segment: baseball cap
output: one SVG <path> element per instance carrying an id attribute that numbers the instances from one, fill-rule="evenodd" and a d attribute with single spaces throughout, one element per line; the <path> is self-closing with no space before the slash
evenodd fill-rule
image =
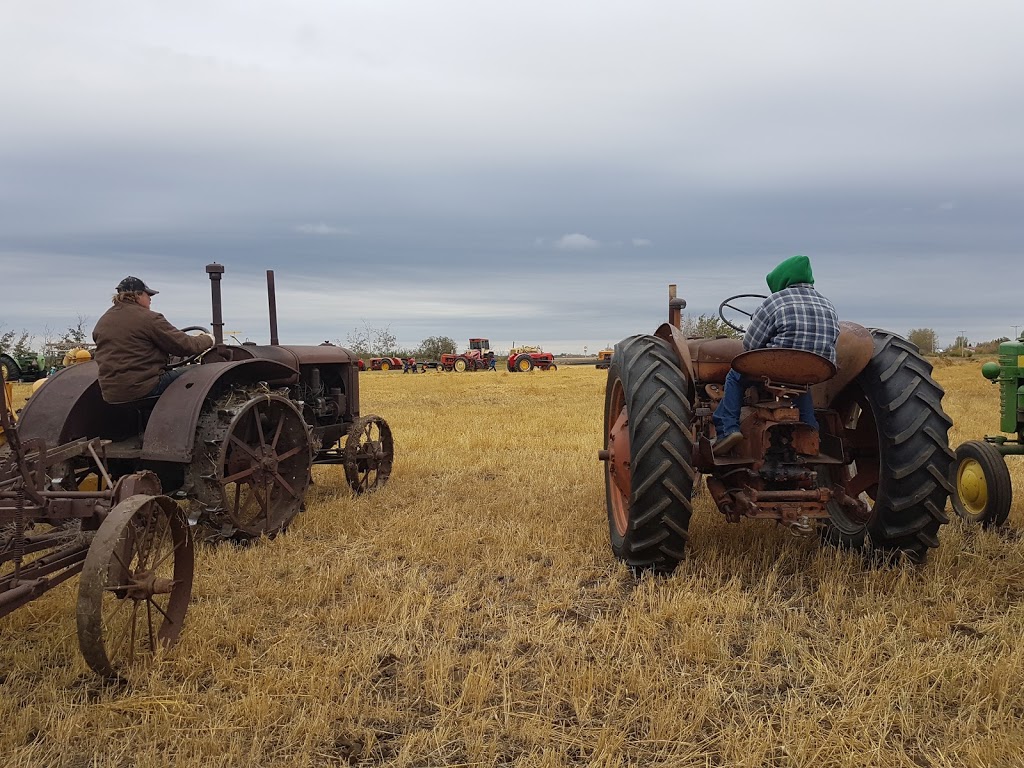
<path id="1" fill-rule="evenodd" d="M 119 293 L 122 292 L 128 293 L 133 292 L 144 292 L 151 296 L 158 294 L 159 292 L 148 287 L 140 278 L 132 276 L 127 276 L 117 285 L 116 289 Z"/>

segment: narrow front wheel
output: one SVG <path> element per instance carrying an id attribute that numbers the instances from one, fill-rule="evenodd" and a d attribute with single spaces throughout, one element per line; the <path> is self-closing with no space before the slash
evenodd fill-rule
<path id="1" fill-rule="evenodd" d="M 953 474 L 954 492 L 951 497 L 953 508 L 958 515 L 967 522 L 980 523 L 987 527 L 1004 523 L 1008 517 L 1012 500 L 1012 488 L 1010 475 L 1004 457 L 992 443 L 976 440 L 964 443 L 957 448 Z"/>

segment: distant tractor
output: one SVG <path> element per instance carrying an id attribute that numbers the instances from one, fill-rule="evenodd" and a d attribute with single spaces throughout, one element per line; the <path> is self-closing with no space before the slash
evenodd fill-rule
<path id="1" fill-rule="evenodd" d="M 613 353 L 613 348 L 606 348 L 598 352 L 597 360 L 595 367 L 598 369 L 607 369 L 610 367 Z"/>
<path id="2" fill-rule="evenodd" d="M 402 360 L 397 357 L 379 357 L 370 359 L 370 370 L 378 370 L 382 371 L 397 370 L 402 368 Z"/>
<path id="3" fill-rule="evenodd" d="M 951 499 L 953 508 L 960 517 L 969 522 L 980 523 L 986 527 L 1003 524 L 1009 515 L 1012 498 L 1011 478 L 1005 460 L 1006 455 L 1024 455 L 1024 335 L 1017 340 L 1000 343 L 997 362 L 987 362 L 982 365 L 981 374 L 1000 387 L 1000 431 L 1011 435 L 985 436 L 983 440 L 970 440 L 956 448 L 956 458 L 951 475 L 954 489 Z"/>
<path id="4" fill-rule="evenodd" d="M 682 560 L 689 542 L 694 485 L 702 478 L 715 505 L 730 523 L 750 518 L 776 521 L 798 536 L 817 536 L 830 545 L 921 562 L 938 539 L 951 486 L 948 478 L 954 456 L 947 442 L 951 421 L 942 409 L 943 392 L 916 346 L 896 334 L 842 321 L 836 348 L 837 363 L 802 350 L 772 348 L 744 351 L 742 338 L 687 338 L 681 330 L 682 299 L 676 297 L 674 284 L 669 291 L 669 320 L 650 335 L 633 335 L 616 344 L 608 374 L 604 415 L 604 447 L 598 455 L 605 464 L 607 510 L 612 553 L 636 571 L 669 572 Z M 726 376 L 732 368 L 748 380 L 740 422 L 743 441 L 734 452 L 720 456 L 713 453 L 713 413 L 721 403 Z M 820 430 L 800 421 L 795 398 L 810 390 Z M 748 317 L 753 313 L 732 304 L 743 295 L 723 300 L 718 315 L 738 332 L 744 329 L 724 316 L 725 308 Z M 1016 410 L 1018 381 L 1015 377 L 1004 391 Z"/>
<path id="5" fill-rule="evenodd" d="M 47 372 L 46 362 L 44 356 L 32 354 L 20 355 L 16 357 L 8 353 L 0 354 L 0 371 L 7 380 L 11 382 L 25 381 L 32 382 L 45 377 Z"/>
<path id="6" fill-rule="evenodd" d="M 489 340 L 485 338 L 471 338 L 469 342 L 469 349 L 461 353 L 442 353 L 438 366 L 446 371 L 462 372 L 488 369 L 490 362 L 494 356 L 494 352 L 490 350 Z"/>
<path id="7" fill-rule="evenodd" d="M 507 361 L 507 368 L 509 372 L 528 372 L 537 369 L 544 371 L 548 370 L 553 371 L 557 370 L 557 366 L 554 362 L 552 353 L 541 351 L 541 347 L 525 345 L 511 348 Z"/>

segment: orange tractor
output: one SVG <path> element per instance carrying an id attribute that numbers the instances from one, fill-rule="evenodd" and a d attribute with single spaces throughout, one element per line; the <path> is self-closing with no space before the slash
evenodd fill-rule
<path id="1" fill-rule="evenodd" d="M 469 342 L 469 349 L 461 353 L 442 353 L 438 366 L 446 371 L 464 372 L 468 371 L 489 369 L 494 352 L 490 350 L 488 338 L 471 338 Z"/>
<path id="2" fill-rule="evenodd" d="M 949 521 L 944 508 L 952 488 L 949 478 L 954 456 L 947 439 L 951 421 L 942 408 L 943 390 L 915 345 L 893 333 L 842 321 L 836 349 L 837 364 L 806 351 L 778 348 L 744 351 L 742 338 L 687 338 L 680 327 L 680 314 L 686 303 L 670 288 L 669 321 L 650 335 L 632 335 L 615 345 L 606 386 L 604 447 L 598 455 L 605 463 L 606 497 L 612 553 L 635 570 L 670 572 L 683 557 L 689 542 L 694 485 L 702 478 L 715 505 L 730 523 L 746 518 L 774 520 L 797 535 L 818 536 L 829 545 L 921 561 L 939 542 L 939 527 Z M 713 413 L 723 398 L 723 384 L 731 368 L 750 381 L 741 415 L 742 446 L 731 455 L 718 456 L 712 451 Z M 821 431 L 801 422 L 794 398 L 810 390 Z M 723 300 L 718 315 L 739 332 L 744 328 L 725 318 L 724 309 L 750 317 L 751 313 L 732 304 L 750 293 Z"/>
<path id="3" fill-rule="evenodd" d="M 514 346 L 510 351 L 507 361 L 507 368 L 509 372 L 527 372 L 535 369 L 556 371 L 558 366 L 554 363 L 552 352 L 542 352 L 539 346 Z"/>

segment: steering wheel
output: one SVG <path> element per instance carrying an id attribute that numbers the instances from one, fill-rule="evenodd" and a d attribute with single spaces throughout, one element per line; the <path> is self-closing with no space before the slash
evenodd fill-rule
<path id="1" fill-rule="evenodd" d="M 729 327 L 741 333 L 745 333 L 745 326 L 738 325 L 727 319 L 724 313 L 725 309 L 729 309 L 748 318 L 752 317 L 753 312 L 734 305 L 732 302 L 741 299 L 754 299 L 765 300 L 767 296 L 760 294 L 737 294 L 723 300 L 719 306 L 718 314 L 720 319 Z"/>
<path id="2" fill-rule="evenodd" d="M 167 370 L 178 368 L 195 362 L 208 352 L 212 347 L 166 366 Z M 205 326 L 194 325 L 181 328 L 181 332 L 198 331 L 205 333 L 211 333 Z"/>

